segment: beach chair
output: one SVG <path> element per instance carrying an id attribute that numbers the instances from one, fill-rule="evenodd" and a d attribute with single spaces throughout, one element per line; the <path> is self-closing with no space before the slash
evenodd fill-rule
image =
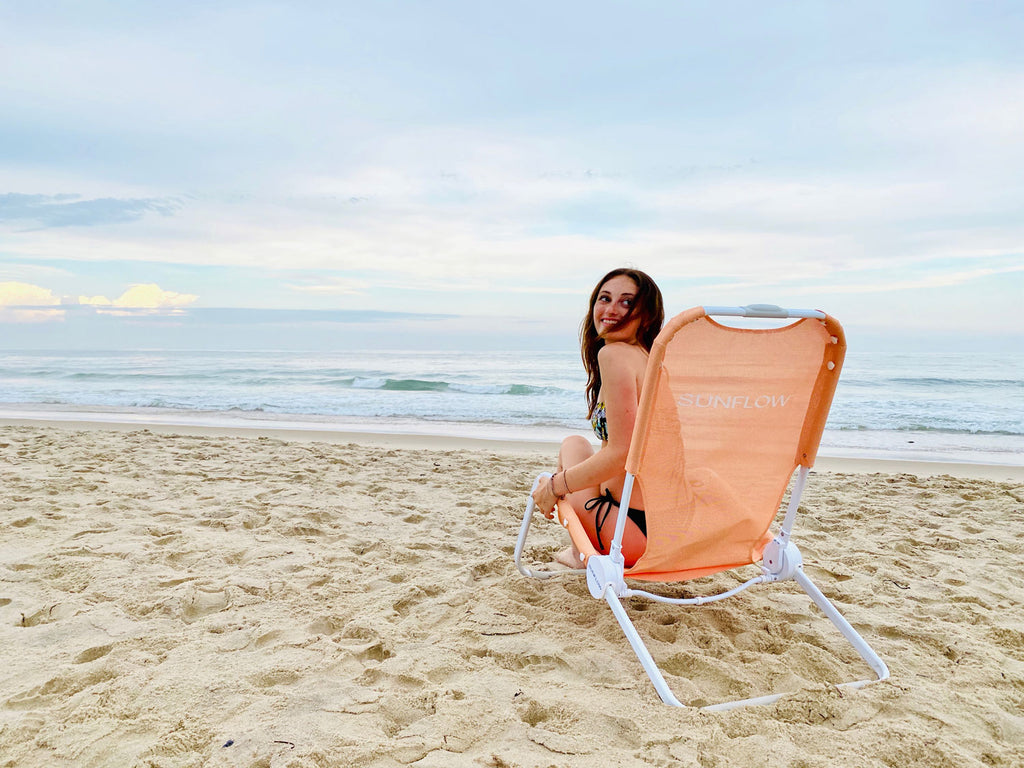
<path id="1" fill-rule="evenodd" d="M 586 577 L 592 597 L 606 600 L 663 702 L 681 707 L 624 608 L 620 598 L 639 597 L 691 607 L 730 597 L 754 585 L 793 579 L 851 643 L 877 677 L 839 684 L 854 689 L 889 677 L 887 666 L 803 571 L 801 555 L 792 539 L 800 498 L 815 458 L 847 347 L 840 323 L 818 310 L 786 310 L 768 304 L 743 307 L 695 307 L 673 318 L 658 336 L 651 351 L 626 466 L 627 472 L 620 508 L 627 509 L 634 484 L 638 482 L 645 500 L 648 540 L 643 556 L 626 568 L 620 547 L 627 515 L 620 514 L 608 555 L 596 551 L 570 504 L 562 500 L 557 506 L 557 519 L 566 527 L 586 566 Z M 682 581 L 758 563 L 762 572 L 734 589 L 708 596 L 671 598 L 629 587 L 625 579 L 661 582 Z M 515 566 L 526 576 L 545 578 L 569 574 L 573 571 L 536 571 L 523 565 L 522 554 L 535 506 L 529 499 L 514 553 Z M 785 692 L 704 707 L 711 710 L 772 703 Z M 783 520 L 776 534 L 768 533 L 795 471 L 796 476 Z M 762 321 L 737 318 L 774 318 L 774 328 Z"/>

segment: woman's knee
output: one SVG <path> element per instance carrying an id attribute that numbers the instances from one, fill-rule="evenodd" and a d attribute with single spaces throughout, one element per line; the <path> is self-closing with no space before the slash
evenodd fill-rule
<path id="1" fill-rule="evenodd" d="M 584 437 L 579 435 L 571 435 L 562 441 L 559 454 L 560 464 L 563 468 L 572 466 L 581 462 L 593 455 L 594 449 L 590 442 Z"/>

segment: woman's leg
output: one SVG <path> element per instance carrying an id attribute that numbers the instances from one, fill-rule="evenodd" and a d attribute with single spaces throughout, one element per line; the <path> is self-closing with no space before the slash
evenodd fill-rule
<path id="1" fill-rule="evenodd" d="M 582 436 L 575 435 L 564 439 L 559 450 L 558 470 L 562 471 L 583 462 L 594 454 L 594 449 L 590 442 Z M 599 487 L 591 487 L 576 490 L 565 498 L 581 518 L 587 501 L 600 493 Z M 561 551 L 556 555 L 556 561 L 569 567 L 578 569 L 583 567 L 579 552 L 574 545 L 570 544 L 568 548 Z"/>
<path id="2" fill-rule="evenodd" d="M 593 504 L 589 510 L 584 506 L 574 507 L 583 526 L 595 547 L 604 553 L 608 553 L 614 534 L 619 514 L 626 514 L 625 510 L 621 510 L 609 500 Z M 624 529 L 622 543 L 622 552 L 626 566 L 632 566 L 646 550 L 647 538 L 637 525 L 627 517 Z M 598 489 L 591 499 L 601 495 L 602 490 Z"/>
<path id="3" fill-rule="evenodd" d="M 598 547 L 599 540 L 606 552 L 614 533 L 619 511 L 618 507 L 609 504 L 593 505 L 591 509 L 586 509 L 587 502 L 602 495 L 602 489 L 599 485 L 575 490 L 565 498 L 571 504 L 593 544 Z M 593 455 L 594 449 L 590 442 L 582 436 L 571 436 L 563 440 L 559 454 L 559 470 L 568 469 Z M 632 520 L 627 519 L 623 536 L 622 548 L 625 562 L 628 566 L 636 562 L 646 549 L 647 538 Z M 578 569 L 583 567 L 579 552 L 573 544 L 556 555 L 556 562 Z"/>

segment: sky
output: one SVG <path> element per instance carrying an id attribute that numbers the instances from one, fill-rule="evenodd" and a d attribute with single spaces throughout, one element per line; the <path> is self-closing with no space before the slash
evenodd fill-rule
<path id="1" fill-rule="evenodd" d="M 694 305 L 767 303 L 824 309 L 843 321 L 851 338 L 913 337 L 919 344 L 997 344 L 1024 353 L 1024 3 L 1013 2 L 747 2 L 676 0 L 349 2 L 136 2 L 0 2 L 0 348 L 572 348 L 589 293 L 602 274 L 623 264 L 647 271 L 661 286 L 670 315 Z"/>

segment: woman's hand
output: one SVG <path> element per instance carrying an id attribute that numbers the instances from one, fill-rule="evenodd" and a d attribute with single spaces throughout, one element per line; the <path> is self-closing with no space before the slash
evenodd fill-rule
<path id="1" fill-rule="evenodd" d="M 552 488 L 552 484 L 551 477 L 545 477 L 541 479 L 533 493 L 532 497 L 538 510 L 548 519 L 553 519 L 554 515 L 554 510 L 557 500 Z"/>

